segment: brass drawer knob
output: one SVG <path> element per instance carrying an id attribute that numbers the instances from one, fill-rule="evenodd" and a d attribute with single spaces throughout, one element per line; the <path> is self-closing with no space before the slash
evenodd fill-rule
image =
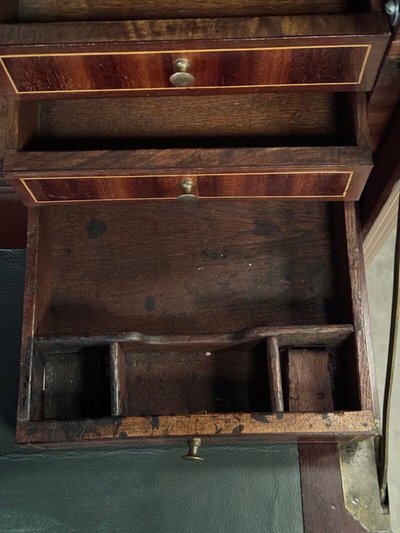
<path id="1" fill-rule="evenodd" d="M 174 64 L 176 72 L 169 77 L 170 81 L 174 86 L 179 87 L 188 87 L 194 84 L 195 80 L 195 77 L 187 71 L 191 67 L 191 63 L 188 59 L 182 58 L 178 58 L 180 59 L 175 60 Z"/>
<path id="2" fill-rule="evenodd" d="M 183 180 L 181 184 L 184 191 L 182 195 L 178 196 L 178 200 L 188 201 L 189 200 L 198 200 L 199 198 L 198 196 L 192 193 L 195 183 L 192 179 L 188 178 Z"/>
<path id="3" fill-rule="evenodd" d="M 198 455 L 199 449 L 201 445 L 201 439 L 197 437 L 193 438 L 189 438 L 187 442 L 189 449 L 188 453 L 182 457 L 185 459 L 190 460 L 200 461 L 205 460 L 200 456 Z"/>

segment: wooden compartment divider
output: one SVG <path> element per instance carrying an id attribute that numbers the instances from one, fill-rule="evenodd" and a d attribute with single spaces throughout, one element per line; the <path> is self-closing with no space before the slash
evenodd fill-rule
<path id="1" fill-rule="evenodd" d="M 110 378 L 111 400 L 111 412 L 112 416 L 123 416 L 127 414 L 127 397 L 128 393 L 126 375 L 126 355 L 120 343 L 115 342 L 110 345 Z"/>
<path id="2" fill-rule="evenodd" d="M 282 384 L 281 369 L 279 350 L 279 345 L 277 336 L 267 337 L 267 353 L 268 369 L 270 384 L 271 407 L 274 412 L 283 412 L 284 408 Z"/>

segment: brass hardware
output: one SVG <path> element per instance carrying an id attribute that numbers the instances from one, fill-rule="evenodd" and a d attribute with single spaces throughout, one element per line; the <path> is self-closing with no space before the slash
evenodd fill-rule
<path id="1" fill-rule="evenodd" d="M 169 77 L 170 81 L 174 86 L 179 87 L 188 87 L 194 84 L 195 80 L 195 77 L 187 71 L 191 67 L 191 63 L 188 59 L 180 58 L 176 60 L 175 59 L 174 64 L 176 72 Z"/>
<path id="2" fill-rule="evenodd" d="M 342 443 L 338 446 L 339 450 L 339 459 L 341 471 L 343 493 L 344 503 L 347 510 L 367 531 L 390 531 L 390 516 L 385 508 L 381 506 L 379 485 L 378 482 L 374 442 L 373 437 L 365 441 Z"/>
<path id="3" fill-rule="evenodd" d="M 185 459 L 190 460 L 202 461 L 204 459 L 198 455 L 199 449 L 201 445 L 201 439 L 197 437 L 193 437 L 195 438 L 189 438 L 187 442 L 189 449 L 188 453 L 182 457 Z"/>
<path id="4" fill-rule="evenodd" d="M 194 194 L 192 194 L 193 187 L 195 183 L 192 179 L 188 178 L 183 180 L 181 184 L 184 192 L 176 199 L 185 201 L 190 200 L 198 200 L 198 196 Z"/>

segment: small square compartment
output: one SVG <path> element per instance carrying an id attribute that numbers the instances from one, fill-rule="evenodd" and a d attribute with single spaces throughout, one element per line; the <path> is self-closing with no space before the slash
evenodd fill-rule
<path id="1" fill-rule="evenodd" d="M 42 390 L 41 407 L 39 407 L 40 418 L 44 420 L 71 420 L 85 418 L 97 418 L 111 416 L 111 411 L 108 348 L 98 347 L 78 349 L 67 351 L 38 351 L 35 357 L 40 359 L 40 363 L 42 367 Z"/>

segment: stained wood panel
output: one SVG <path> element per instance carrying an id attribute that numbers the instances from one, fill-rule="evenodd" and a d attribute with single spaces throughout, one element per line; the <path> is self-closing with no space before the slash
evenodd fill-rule
<path id="1" fill-rule="evenodd" d="M 183 147 L 195 143 L 199 146 L 207 143 L 213 146 L 220 146 L 262 143 L 274 144 L 292 142 L 298 145 L 314 142 L 317 146 L 326 143 L 352 143 L 352 127 L 341 127 L 340 115 L 348 115 L 346 103 L 341 96 L 330 93 L 279 93 L 259 94 L 238 94 L 183 96 L 178 95 L 158 97 L 114 98 L 101 98 L 70 100 L 46 100 L 40 102 L 39 130 L 34 141 L 35 149 L 54 149 L 91 147 L 141 147 L 148 139 L 148 145 L 154 148 L 161 143 Z M 308 112 L 311 105 L 313 113 Z"/>
<path id="2" fill-rule="evenodd" d="M 288 405 L 290 411 L 297 412 L 329 412 L 334 410 L 330 365 L 328 352 L 324 350 L 288 349 L 288 370 L 289 392 Z"/>
<path id="3" fill-rule="evenodd" d="M 149 334 L 183 334 L 224 333 L 267 324 L 271 326 L 341 323 L 340 312 L 336 313 L 333 304 L 337 290 L 333 281 L 334 269 L 329 206 L 319 202 L 225 202 L 215 201 L 187 204 L 159 202 L 131 205 L 73 206 L 47 207 L 41 211 L 41 233 L 51 228 L 51 238 L 45 255 L 51 274 L 51 278 L 39 277 L 37 284 L 38 295 L 42 293 L 50 280 L 50 300 L 46 306 L 47 312 L 37 323 L 36 334 L 52 334 L 103 333 L 134 330 Z M 319 251 L 310 255 L 309 250 Z"/>

